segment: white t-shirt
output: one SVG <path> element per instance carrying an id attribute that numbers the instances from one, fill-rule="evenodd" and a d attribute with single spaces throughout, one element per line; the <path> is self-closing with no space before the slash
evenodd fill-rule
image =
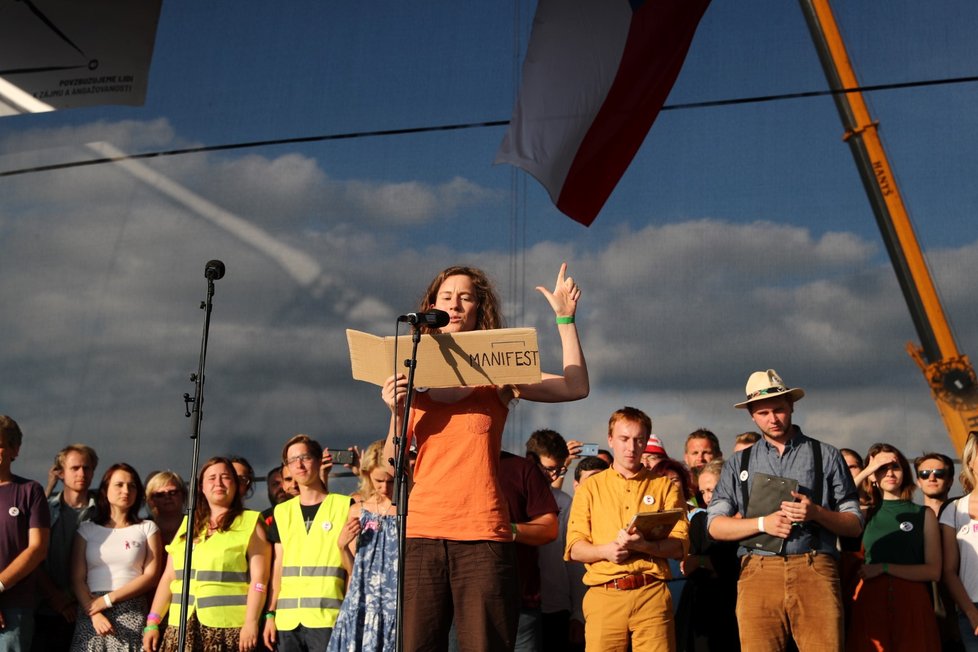
<path id="1" fill-rule="evenodd" d="M 152 521 L 145 520 L 138 524 L 116 529 L 104 527 L 91 522 L 84 522 L 79 526 L 78 533 L 86 542 L 87 582 L 90 592 L 106 592 L 118 589 L 142 574 L 148 550 L 148 539 L 159 532 L 158 526 Z"/>
<path id="2" fill-rule="evenodd" d="M 968 509 L 970 495 L 965 495 L 945 508 L 940 518 L 940 525 L 946 525 L 955 531 L 959 552 L 960 561 L 958 574 L 972 602 L 978 602 L 978 521 L 971 519 Z"/>

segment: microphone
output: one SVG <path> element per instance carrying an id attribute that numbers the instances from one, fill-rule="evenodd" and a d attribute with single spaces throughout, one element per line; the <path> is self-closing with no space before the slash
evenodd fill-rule
<path id="1" fill-rule="evenodd" d="M 419 326 L 426 326 L 429 328 L 440 328 L 447 325 L 450 321 L 450 317 L 447 312 L 435 309 L 426 312 L 416 313 L 409 313 L 401 315 L 397 318 L 397 322 L 406 322 L 412 325 Z"/>
<path id="2" fill-rule="evenodd" d="M 205 266 L 205 278 L 212 280 L 218 280 L 224 277 L 226 269 L 224 263 L 220 260 L 214 259 L 207 262 Z"/>

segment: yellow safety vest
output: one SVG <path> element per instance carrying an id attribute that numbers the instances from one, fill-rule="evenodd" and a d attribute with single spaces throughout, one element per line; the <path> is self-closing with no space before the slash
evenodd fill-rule
<path id="1" fill-rule="evenodd" d="M 346 572 L 342 565 L 342 557 L 338 545 L 339 534 L 348 519 L 350 506 L 350 496 L 331 493 L 322 501 L 307 534 L 298 496 L 276 506 L 274 510 L 274 518 L 283 550 L 280 591 L 276 607 L 276 626 L 278 630 L 289 631 L 301 625 L 311 628 L 331 628 L 335 624 L 345 591 Z"/>
<path id="2" fill-rule="evenodd" d="M 219 628 L 241 628 L 245 623 L 247 599 L 250 583 L 250 574 L 247 556 L 248 545 L 260 515 L 257 511 L 246 510 L 235 519 L 227 532 L 218 531 L 193 546 L 188 617 L 196 610 L 199 622 L 205 626 Z M 171 625 L 179 626 L 185 544 L 182 534 L 186 531 L 187 521 L 185 517 L 176 535 L 167 548 L 173 562 L 176 579 L 172 581 L 170 586 L 172 594 L 168 620 Z"/>

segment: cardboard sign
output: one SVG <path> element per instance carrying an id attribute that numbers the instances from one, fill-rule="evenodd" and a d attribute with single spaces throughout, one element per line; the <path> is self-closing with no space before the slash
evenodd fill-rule
<path id="1" fill-rule="evenodd" d="M 540 383 L 541 377 L 536 330 L 532 328 L 512 328 L 449 334 L 422 335 L 418 348 L 415 382 L 416 387 L 443 387 Z M 348 328 L 346 332 L 349 345 L 353 378 L 381 386 L 392 374 L 395 338 L 376 336 Z M 398 337 L 397 372 L 406 374 L 407 370 L 402 363 L 410 357 L 413 344 L 411 335 Z"/>

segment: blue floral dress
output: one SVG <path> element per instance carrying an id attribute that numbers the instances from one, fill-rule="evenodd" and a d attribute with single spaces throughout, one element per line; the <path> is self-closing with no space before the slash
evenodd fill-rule
<path id="1" fill-rule="evenodd" d="M 396 517 L 378 515 L 363 508 L 360 517 L 361 530 L 351 580 L 329 642 L 328 652 L 388 652 L 395 650 L 396 602 L 396 576 L 398 551 Z"/>

